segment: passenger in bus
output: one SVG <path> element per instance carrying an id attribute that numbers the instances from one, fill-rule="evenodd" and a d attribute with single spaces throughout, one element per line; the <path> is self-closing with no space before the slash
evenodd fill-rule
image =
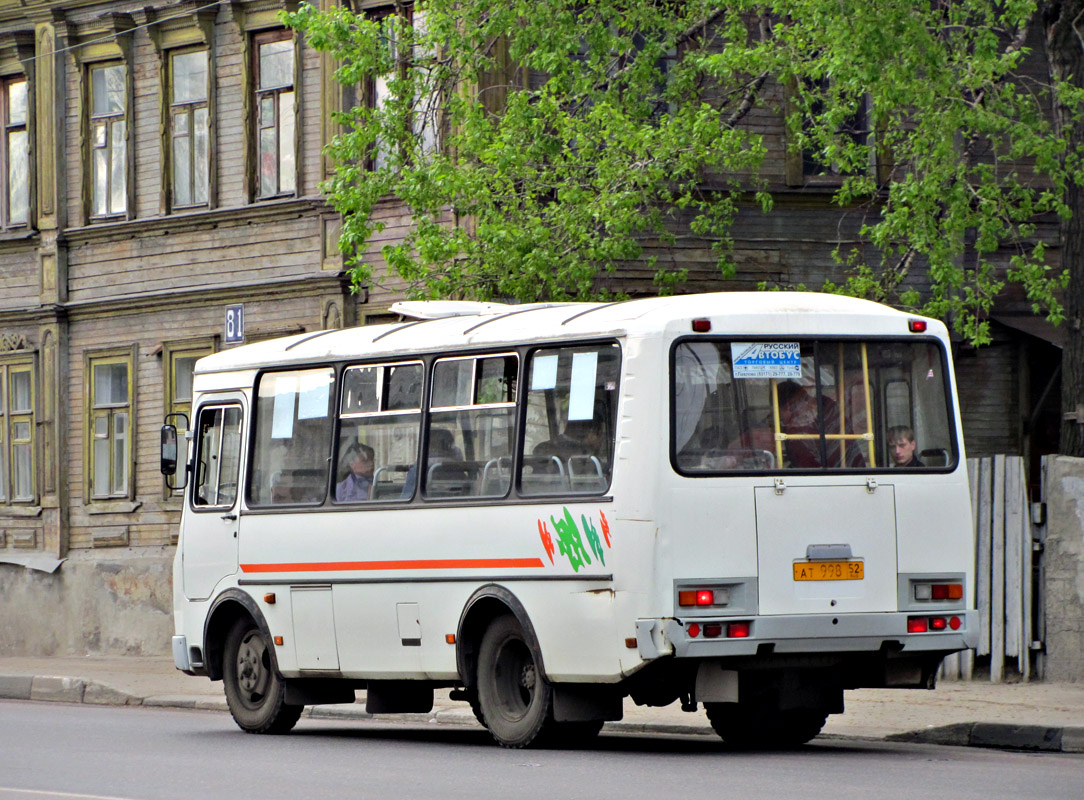
<path id="1" fill-rule="evenodd" d="M 581 454 L 601 456 L 604 437 L 602 424 L 593 419 L 569 420 L 564 431 L 553 438 L 539 443 L 532 451 L 533 455 L 566 457 Z"/>
<path id="2" fill-rule="evenodd" d="M 343 459 L 348 464 L 349 472 L 336 486 L 335 499 L 341 502 L 368 500 L 371 492 L 374 468 L 374 451 L 369 445 L 354 442 L 348 447 Z"/>
<path id="3" fill-rule="evenodd" d="M 819 419 L 822 414 L 824 432 L 830 435 L 839 431 L 839 414 L 837 402 L 822 393 L 819 406 L 815 391 L 793 380 L 785 380 L 778 384 L 776 391 L 778 400 L 780 432 L 789 436 L 783 442 L 783 466 L 794 469 L 811 469 L 826 466 L 822 457 Z M 730 442 L 723 453 L 716 456 L 712 464 L 713 468 L 732 469 L 744 465 L 738 457 L 752 452 L 770 455 L 775 451 L 774 420 L 769 416 L 742 432 L 738 438 Z M 840 466 L 840 441 L 829 437 L 826 441 L 827 466 Z M 847 446 L 846 466 L 856 468 L 865 467 L 866 460 L 858 446 Z M 759 469 L 772 466 L 758 464 Z"/>
<path id="4" fill-rule="evenodd" d="M 901 425 L 888 428 L 887 440 L 894 466 L 901 467 L 919 468 L 926 466 L 916 454 L 917 443 L 916 443 L 913 429 L 909 426 Z"/>

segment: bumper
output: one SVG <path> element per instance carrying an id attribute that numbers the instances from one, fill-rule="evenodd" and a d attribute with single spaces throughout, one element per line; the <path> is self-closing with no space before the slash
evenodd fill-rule
<path id="1" fill-rule="evenodd" d="M 756 655 L 763 652 L 784 653 L 876 652 L 887 649 L 896 652 L 910 653 L 959 651 L 975 647 L 978 643 L 978 611 L 970 610 L 950 612 L 963 622 L 959 629 L 918 633 L 907 633 L 907 620 L 914 612 L 825 615 L 799 615 L 751 617 L 748 638 L 705 638 L 705 620 L 660 619 L 651 621 L 650 630 L 644 630 L 647 620 L 639 620 L 638 629 L 649 635 L 637 636 L 641 658 L 652 659 L 671 652 L 677 658 L 696 658 Z M 687 624 L 697 622 L 702 631 L 695 637 L 690 637 Z M 725 635 L 728 620 L 723 619 L 722 626 Z"/>

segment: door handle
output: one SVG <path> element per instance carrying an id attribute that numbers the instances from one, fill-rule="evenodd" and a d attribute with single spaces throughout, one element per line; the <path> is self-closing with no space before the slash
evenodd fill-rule
<path id="1" fill-rule="evenodd" d="M 222 520 L 227 521 L 233 521 L 237 519 L 237 515 L 232 513 L 227 513 L 221 517 Z"/>

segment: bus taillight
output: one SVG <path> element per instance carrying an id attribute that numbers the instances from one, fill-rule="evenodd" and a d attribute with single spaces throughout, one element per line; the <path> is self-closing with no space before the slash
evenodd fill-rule
<path id="1" fill-rule="evenodd" d="M 715 604 L 714 591 L 702 589 L 700 590 L 681 590 L 678 594 L 679 606 L 683 607 L 700 606 L 710 606 Z"/>
<path id="2" fill-rule="evenodd" d="M 915 599 L 919 601 L 930 601 L 959 600 L 963 598 L 963 585 L 956 583 L 915 583 L 914 588 Z"/>
<path id="3" fill-rule="evenodd" d="M 730 638 L 749 638 L 751 631 L 751 624 L 745 620 L 741 622 L 732 622 L 728 624 L 727 635 Z"/>

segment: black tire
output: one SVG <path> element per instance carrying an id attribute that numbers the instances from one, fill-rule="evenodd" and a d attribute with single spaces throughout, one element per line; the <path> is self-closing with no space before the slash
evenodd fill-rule
<path id="1" fill-rule="evenodd" d="M 715 732 L 731 746 L 742 748 L 769 749 L 788 749 L 807 743 L 819 734 L 827 719 L 827 713 L 821 710 L 809 709 L 786 711 L 763 711 L 756 708 L 730 703 L 704 703 L 708 718 Z"/>
<path id="2" fill-rule="evenodd" d="M 503 616 L 493 620 L 483 635 L 479 650 L 477 674 L 478 708 L 482 722 L 501 746 L 509 748 L 523 748 L 539 742 L 544 732 L 552 726 L 552 690 L 541 674 L 538 657 L 515 618 L 511 616 Z"/>
<path id="3" fill-rule="evenodd" d="M 235 623 L 226 638 L 223 668 L 223 679 L 228 706 L 234 719 L 240 728 L 249 733 L 281 734 L 293 729 L 300 716 L 304 706 L 286 704 L 284 682 L 274 669 L 269 643 L 258 626 L 251 619 L 243 618 Z"/>

